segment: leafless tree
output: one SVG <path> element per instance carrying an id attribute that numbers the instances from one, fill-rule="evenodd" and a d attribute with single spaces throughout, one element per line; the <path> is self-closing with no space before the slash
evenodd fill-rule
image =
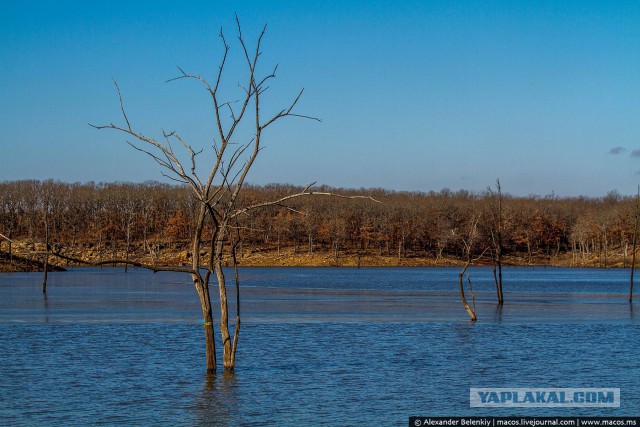
<path id="1" fill-rule="evenodd" d="M 491 196 L 491 200 L 493 205 L 491 211 L 493 222 L 490 227 L 492 249 L 491 253 L 492 257 L 492 269 L 497 295 L 498 305 L 503 305 L 504 301 L 503 292 L 502 267 L 503 259 L 503 239 L 502 235 L 503 225 L 503 201 L 501 187 L 499 179 L 496 179 L 496 194 L 489 187 L 489 192 Z"/>
<path id="2" fill-rule="evenodd" d="M 471 307 L 468 303 L 465 295 L 464 284 L 464 276 L 469 266 L 471 266 L 475 260 L 481 258 L 484 252 L 478 257 L 474 259 L 473 255 L 474 246 L 477 235 L 477 229 L 481 214 L 477 214 L 472 216 L 469 222 L 467 232 L 461 238 L 464 248 L 466 258 L 466 262 L 459 274 L 458 280 L 459 288 L 462 304 L 469 315 L 472 322 L 477 321 L 477 316 L 475 308 L 475 298 L 469 275 L 468 277 L 468 282 L 470 287 L 470 291 L 472 295 L 473 303 Z"/>
<path id="3" fill-rule="evenodd" d="M 212 85 L 202 76 L 188 73 L 180 68 L 180 75 L 172 80 L 194 80 L 203 86 L 213 103 L 214 121 L 217 137 L 214 146 L 208 176 L 201 176 L 197 168 L 197 160 L 202 151 L 195 149 L 176 132 L 162 130 L 162 140 L 150 138 L 134 128 L 125 109 L 122 95 L 118 84 L 114 81 L 120 104 L 124 124 L 91 125 L 98 129 L 113 129 L 134 138 L 136 142 L 128 142 L 133 148 L 149 156 L 159 164 L 164 175 L 188 187 L 196 201 L 195 226 L 191 234 L 192 266 L 145 266 L 157 270 L 166 270 L 184 272 L 190 275 L 200 299 L 206 343 L 206 364 L 208 372 L 215 372 L 217 366 L 211 301 L 209 288 L 212 275 L 216 278 L 219 292 L 220 324 L 224 371 L 234 371 L 237 345 L 240 328 L 238 311 L 233 338 L 229 331 L 229 315 L 225 274 L 223 270 L 223 258 L 231 254 L 235 260 L 236 244 L 232 235 L 238 218 L 258 208 L 285 204 L 296 197 L 322 193 L 314 190 L 312 184 L 297 192 L 274 200 L 241 206 L 238 201 L 249 172 L 260 151 L 264 132 L 282 118 L 299 117 L 314 120 L 319 119 L 293 112 L 303 93 L 302 89 L 288 106 L 265 118 L 262 113 L 263 96 L 268 89 L 268 85 L 276 76 L 277 65 L 268 75 L 258 77 L 257 72 L 266 25 L 262 30 L 256 41 L 255 49 L 251 51 L 243 35 L 240 23 L 236 16 L 238 42 L 246 67 L 245 83 L 239 83 L 241 95 L 238 101 L 228 101 L 220 99 L 221 83 L 230 48 L 221 29 L 220 36 L 223 47 L 223 55 Z M 242 137 L 238 130 L 242 125 L 251 127 L 251 138 L 242 144 L 237 141 Z M 205 241 L 205 228 L 211 228 L 210 237 Z M 181 147 L 181 152 L 174 150 L 174 146 Z M 226 120 L 225 112 L 231 116 Z"/>
<path id="4" fill-rule="evenodd" d="M 636 196 L 635 210 L 634 215 L 634 222 L 632 252 L 632 260 L 630 274 L 630 282 L 629 303 L 632 303 L 633 296 L 634 278 L 634 274 L 636 262 L 637 239 L 638 229 L 638 225 L 640 218 L 640 186 L 638 186 L 638 192 Z"/>
<path id="5" fill-rule="evenodd" d="M 2 231 L 7 237 L 7 242 L 8 254 L 10 262 L 13 262 L 12 241 L 13 234 L 18 226 L 20 215 L 20 198 L 15 185 L 8 183 L 0 183 L 0 227 L 2 227 Z M 0 242 L 4 241 L 3 238 Z"/>

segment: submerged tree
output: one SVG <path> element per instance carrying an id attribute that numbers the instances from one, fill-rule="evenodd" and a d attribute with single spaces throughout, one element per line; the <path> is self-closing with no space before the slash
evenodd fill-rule
<path id="1" fill-rule="evenodd" d="M 470 276 L 467 274 L 470 292 L 472 297 L 472 305 L 470 306 L 467 301 L 464 288 L 464 276 L 468 269 L 473 263 L 475 261 L 484 255 L 484 250 L 481 255 L 475 259 L 473 258 L 475 241 L 477 233 L 477 227 L 481 214 L 471 216 L 469 223 L 469 227 L 466 233 L 461 236 L 462 243 L 464 247 L 464 251 L 466 259 L 466 263 L 461 270 L 458 277 L 459 290 L 463 306 L 469 315 L 472 322 L 477 321 L 477 316 L 475 306 L 475 295 L 474 295 Z"/>
<path id="2" fill-rule="evenodd" d="M 497 295 L 498 305 L 503 305 L 504 301 L 503 294 L 502 265 L 503 261 L 503 239 L 502 235 L 503 225 L 503 218 L 502 195 L 500 182 L 498 178 L 496 181 L 496 193 L 494 194 L 490 187 L 488 189 L 491 196 L 492 206 L 490 211 L 492 216 L 493 223 L 490 227 L 491 245 L 492 269 Z"/>
<path id="3" fill-rule="evenodd" d="M 639 185 L 637 194 L 636 199 L 634 215 L 634 225 L 632 241 L 632 259 L 630 273 L 630 284 L 629 299 L 629 303 L 632 303 L 633 299 L 634 276 L 636 261 L 637 239 L 638 229 L 638 225 L 640 218 L 640 187 Z"/>
<path id="4" fill-rule="evenodd" d="M 124 124 L 91 125 L 98 129 L 113 129 L 135 138 L 138 142 L 129 144 L 135 149 L 149 156 L 159 164 L 164 175 L 188 187 L 194 200 L 195 222 L 190 235 L 192 258 L 191 266 L 149 266 L 138 263 L 124 262 L 160 271 L 173 271 L 189 273 L 200 299 L 206 343 L 206 364 L 208 372 L 215 372 L 217 364 L 211 299 L 209 286 L 213 275 L 217 281 L 219 297 L 220 323 L 224 371 L 234 371 L 236 351 L 240 328 L 239 305 L 237 305 L 236 321 L 233 338 L 230 333 L 226 278 L 223 269 L 223 262 L 225 255 L 232 259 L 233 264 L 237 268 L 236 251 L 238 241 L 233 235 L 239 217 L 247 215 L 253 210 L 275 205 L 282 206 L 289 200 L 300 196 L 316 194 L 329 195 L 312 189 L 312 184 L 297 192 L 279 197 L 275 200 L 242 205 L 239 198 L 249 172 L 260 151 L 264 132 L 277 121 L 286 117 L 298 117 L 320 121 L 313 117 L 294 113 L 294 109 L 303 93 L 303 88 L 288 106 L 265 118 L 262 113 L 263 96 L 269 87 L 268 83 L 276 77 L 277 65 L 270 74 L 262 76 L 256 74 L 261 53 L 261 43 L 266 30 L 265 25 L 257 39 L 255 48 L 252 52 L 244 39 L 240 23 L 236 16 L 237 38 L 246 68 L 244 83 L 239 83 L 240 99 L 232 102 L 220 99 L 221 83 L 230 48 L 221 30 L 220 35 L 223 47 L 223 53 L 213 85 L 200 75 L 190 74 L 178 67 L 181 75 L 170 80 L 194 80 L 203 86 L 211 99 L 214 114 L 213 118 L 217 136 L 209 162 L 208 175 L 203 176 L 198 172 L 197 161 L 203 151 L 195 149 L 176 132 L 162 130 L 162 139 L 158 140 L 144 135 L 133 127 L 126 112 L 119 86 L 114 80 Z M 245 142 L 238 142 L 247 133 L 251 134 Z M 182 155 L 174 150 L 174 145 L 182 148 Z M 229 118 L 223 117 L 223 112 L 229 113 Z"/>

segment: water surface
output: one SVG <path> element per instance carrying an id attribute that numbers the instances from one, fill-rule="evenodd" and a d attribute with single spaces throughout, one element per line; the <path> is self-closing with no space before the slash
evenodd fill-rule
<path id="1" fill-rule="evenodd" d="M 627 301 L 628 271 L 544 268 L 510 268 L 505 271 L 505 307 L 498 309 L 489 268 L 471 269 L 479 321 L 471 324 L 457 296 L 457 268 L 338 268 L 249 268 L 241 270 L 243 326 L 239 344 L 237 373 L 207 377 L 204 373 L 204 348 L 200 309 L 196 293 L 186 275 L 115 269 L 81 269 L 51 274 L 46 299 L 40 291 L 41 274 L 21 273 L 0 275 L 0 422 L 13 425 L 159 424 L 182 425 L 292 425 L 309 422 L 324 425 L 352 425 L 370 422 L 374 425 L 405 425 L 410 415 L 452 416 L 513 415 L 513 411 L 469 407 L 469 387 L 620 387 L 621 408 L 547 410 L 517 408 L 517 415 L 640 415 L 639 321 Z"/>

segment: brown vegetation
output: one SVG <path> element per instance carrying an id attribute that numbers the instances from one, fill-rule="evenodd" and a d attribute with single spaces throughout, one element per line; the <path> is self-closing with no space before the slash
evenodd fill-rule
<path id="1" fill-rule="evenodd" d="M 485 253 L 478 263 L 493 264 L 495 256 L 495 235 L 495 198 L 491 193 L 475 194 L 464 191 L 417 193 L 359 189 L 338 191 L 346 196 L 366 193 L 382 203 L 324 197 L 304 197 L 241 215 L 237 224 L 241 242 L 238 248 L 238 259 L 242 265 L 314 265 L 331 266 L 462 265 L 468 258 L 465 245 L 471 221 L 479 217 L 472 257 Z M 70 184 L 52 181 L 16 181 L 0 183 L 0 233 L 21 245 L 12 244 L 5 239 L 0 239 L 0 250 L 9 257 L 18 254 L 43 262 L 47 235 L 51 251 L 94 262 L 128 258 L 152 264 L 190 265 L 192 255 L 189 240 L 196 222 L 194 203 L 188 188 L 157 183 Z M 634 197 L 624 197 L 614 192 L 603 198 L 514 197 L 502 194 L 500 239 L 502 262 L 506 265 L 552 265 L 606 267 L 629 267 L 632 259 L 635 216 Z M 241 204 L 252 205 L 300 192 L 304 189 L 288 185 L 246 186 Z M 52 256 L 52 264 L 67 265 L 68 261 Z M 203 239 L 209 238 L 211 230 L 204 229 Z M 331 191 L 321 187 L 317 191 Z"/>

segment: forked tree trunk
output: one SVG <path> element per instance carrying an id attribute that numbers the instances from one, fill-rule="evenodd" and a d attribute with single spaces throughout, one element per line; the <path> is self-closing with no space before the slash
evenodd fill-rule
<path id="1" fill-rule="evenodd" d="M 472 322 L 476 322 L 477 318 L 475 311 L 475 297 L 473 298 L 474 302 L 474 308 L 469 306 L 465 296 L 464 287 L 464 280 L 463 282 L 464 275 L 468 268 L 473 263 L 472 253 L 473 247 L 473 243 L 477 225 L 481 215 L 479 215 L 473 219 L 470 227 L 468 241 L 463 239 L 464 248 L 466 257 L 466 263 L 460 272 L 458 279 L 460 296 L 464 307 L 470 317 Z M 473 291 L 471 287 L 470 289 L 473 296 Z M 470 279 L 469 282 L 471 284 Z"/>
<path id="2" fill-rule="evenodd" d="M 464 288 L 464 275 L 467 269 L 471 263 L 470 259 L 465 265 L 459 274 L 458 283 L 459 281 L 459 289 L 462 302 L 465 309 L 469 315 L 472 322 L 476 322 L 477 318 L 475 311 L 471 308 L 467 302 L 465 295 Z"/>
<path id="3" fill-rule="evenodd" d="M 217 367 L 215 338 L 213 328 L 213 321 L 211 303 L 209 289 L 209 273 L 203 279 L 200 273 L 200 258 L 202 233 L 204 228 L 207 210 L 205 206 L 201 205 L 199 211 L 193 238 L 192 247 L 193 254 L 192 261 L 193 272 L 191 276 L 198 294 L 201 306 L 203 317 L 203 326 L 205 334 L 206 364 L 208 373 L 215 373 Z"/>

